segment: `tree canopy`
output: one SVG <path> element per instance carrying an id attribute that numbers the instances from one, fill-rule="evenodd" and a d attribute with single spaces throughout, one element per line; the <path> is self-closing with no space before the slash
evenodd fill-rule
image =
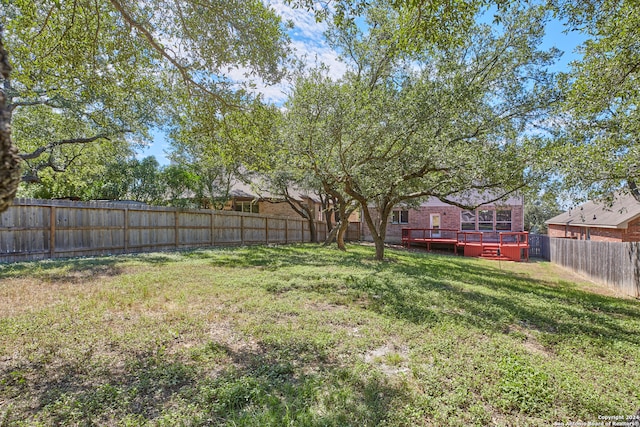
<path id="1" fill-rule="evenodd" d="M 359 203 L 376 242 L 383 241 L 389 212 L 398 203 L 412 204 L 430 196 L 465 207 L 464 190 L 494 190 L 496 199 L 544 175 L 558 178 L 565 187 L 596 195 L 607 195 L 623 185 L 640 200 L 638 93 L 637 80 L 640 69 L 640 7 L 628 0 L 548 1 L 544 6 L 505 1 L 333 0 L 326 2 L 290 0 L 286 3 L 307 8 L 329 23 L 328 40 L 349 68 L 340 80 L 331 80 L 321 68 L 299 75 L 282 114 L 250 93 L 240 80 L 257 77 L 272 83 L 282 78 L 290 51 L 285 27 L 274 10 L 259 0 L 243 1 L 152 0 L 140 3 L 117 0 L 0 0 L 0 81 L 0 212 L 14 195 L 18 180 L 40 184 L 31 188 L 44 194 L 97 194 L 89 180 L 119 170 L 108 162 L 131 162 L 131 148 L 145 143 L 153 126 L 169 127 L 177 166 L 166 173 L 176 195 L 192 191 L 209 205 L 219 204 L 231 175 L 246 170 L 270 174 L 275 184 L 292 182 L 327 193 L 344 208 Z M 538 49 L 550 9 L 568 22 L 567 28 L 590 37 L 581 47 L 582 59 L 571 64 L 571 70 L 556 80 L 547 69 L 559 52 Z M 551 124 L 546 144 L 533 128 Z M 490 7 L 493 23 L 478 17 Z"/>
<path id="2" fill-rule="evenodd" d="M 553 166 L 565 187 L 592 197 L 613 195 L 615 191 L 625 187 L 640 201 L 640 192 L 637 186 L 640 179 L 640 145 L 639 141 L 640 125 L 638 80 L 640 73 L 640 8 L 636 2 L 621 0 L 593 0 L 579 3 L 559 1 L 554 3 L 558 13 L 568 21 L 568 31 L 579 31 L 588 36 L 587 40 L 579 49 L 583 59 L 571 63 L 571 68 L 562 81 L 562 89 L 565 96 L 564 102 L 560 104 L 553 138 L 546 149 L 547 159 Z"/>
<path id="3" fill-rule="evenodd" d="M 542 52 L 537 47 L 543 34 L 544 11 L 539 8 L 516 10 L 504 18 L 502 31 L 479 23 L 471 28 L 463 44 L 452 44 L 445 48 L 434 47 L 418 54 L 400 48 L 388 35 L 399 25 L 399 15 L 389 8 L 370 8 L 366 29 L 357 26 L 333 28 L 334 44 L 340 48 L 351 69 L 343 79 L 335 82 L 318 70 L 298 80 L 287 108 L 290 148 L 304 158 L 323 181 L 330 182 L 359 203 L 377 248 L 377 258 L 382 259 L 387 224 L 392 208 L 399 203 L 412 203 L 431 196 L 450 203 L 468 207 L 463 198 L 474 190 L 491 192 L 497 200 L 526 185 L 525 159 L 531 154 L 524 135 L 529 125 L 544 117 L 556 96 L 553 76 L 544 70 L 558 54 L 554 51 Z"/>
<path id="4" fill-rule="evenodd" d="M 7 106 L 7 98 L 4 90 L 0 88 L 0 212 L 6 211 L 17 191 L 20 180 L 20 171 L 19 158 L 17 153 L 17 149 L 13 146 L 11 138 L 11 116 Z M 11 70 L 9 62 L 8 54 L 4 47 L 3 40 L 4 30 L 0 23 L 0 79 L 5 82 L 9 79 Z"/>
<path id="5" fill-rule="evenodd" d="M 122 141 L 130 145 L 147 141 L 149 127 L 163 124 L 166 106 L 187 102 L 192 95 L 206 98 L 210 108 L 219 111 L 241 108 L 244 98 L 238 76 L 259 77 L 269 82 L 277 81 L 282 75 L 288 52 L 288 41 L 281 21 L 274 11 L 259 1 L 229 1 L 155 0 L 143 3 L 114 0 L 77 0 L 61 2 L 54 0 L 2 0 L 0 19 L 4 28 L 4 43 L 10 53 L 2 57 L 12 63 L 13 71 L 2 73 L 3 121 L 14 122 L 14 137 L 24 163 L 24 179 L 38 182 L 42 170 L 65 171 L 81 154 L 76 145 Z M 7 183 L 2 192 L 8 195 L 15 191 L 15 183 Z M 7 144 L 2 153 L 10 152 Z"/>

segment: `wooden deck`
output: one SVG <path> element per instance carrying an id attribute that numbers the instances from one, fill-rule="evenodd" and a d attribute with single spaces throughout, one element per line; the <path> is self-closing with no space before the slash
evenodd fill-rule
<path id="1" fill-rule="evenodd" d="M 477 257 L 500 260 L 521 261 L 528 261 L 529 251 L 528 232 L 487 232 L 463 231 L 448 229 L 428 229 L 402 228 L 402 242 L 404 246 L 409 247 L 413 245 L 424 245 L 429 252 L 435 246 L 450 247 L 457 255 L 461 247 L 464 256 Z"/>

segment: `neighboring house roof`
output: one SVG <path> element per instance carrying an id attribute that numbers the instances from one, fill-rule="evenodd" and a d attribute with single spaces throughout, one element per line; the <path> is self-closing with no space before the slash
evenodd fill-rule
<path id="1" fill-rule="evenodd" d="M 613 228 L 624 229 L 628 228 L 628 223 L 640 217 L 640 203 L 631 194 L 616 194 L 613 204 L 609 205 L 600 201 L 590 201 L 546 221 L 544 222 L 549 225 L 568 225 L 588 227 Z"/>
<path id="2" fill-rule="evenodd" d="M 251 185 L 235 179 L 232 183 L 230 193 L 231 198 L 260 199 L 283 200 L 281 196 L 262 189 L 260 187 L 265 184 L 259 180 L 255 180 Z M 320 204 L 320 200 L 318 196 L 313 194 L 309 194 L 303 191 L 293 188 L 289 188 L 289 194 L 293 199 L 303 201 L 301 200 L 309 199 Z"/>
<path id="3" fill-rule="evenodd" d="M 498 201 L 492 202 L 488 202 L 500 196 L 492 192 L 481 192 L 474 190 L 466 193 L 451 197 L 450 200 L 459 203 L 472 206 L 506 206 L 523 205 L 524 203 L 523 197 L 519 195 L 511 195 Z M 434 197 L 429 197 L 425 202 L 421 203 L 421 206 L 429 206 L 433 207 L 438 206 L 452 206 Z"/>

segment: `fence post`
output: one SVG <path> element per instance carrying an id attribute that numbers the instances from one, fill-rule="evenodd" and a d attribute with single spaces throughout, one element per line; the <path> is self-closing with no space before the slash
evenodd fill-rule
<path id="1" fill-rule="evenodd" d="M 289 242 L 288 236 L 289 222 L 288 218 L 285 218 L 285 244 L 288 244 Z"/>
<path id="2" fill-rule="evenodd" d="M 56 222 L 56 210 L 55 206 L 51 206 L 50 209 L 50 258 L 54 258 L 55 248 L 55 244 Z"/>
<path id="3" fill-rule="evenodd" d="M 176 210 L 174 213 L 174 218 L 175 242 L 175 247 L 178 248 L 179 246 L 179 212 Z"/>
<path id="4" fill-rule="evenodd" d="M 208 240 L 211 240 L 211 245 L 212 247 L 215 242 L 215 240 L 213 237 L 214 230 L 213 225 L 215 222 L 215 220 L 214 215 L 212 210 L 211 213 L 211 239 Z"/>
<path id="5" fill-rule="evenodd" d="M 240 218 L 240 222 L 241 240 L 241 245 L 244 245 L 244 215 L 241 214 Z"/>
<path id="6" fill-rule="evenodd" d="M 128 254 L 129 236 L 129 226 L 128 228 L 129 220 L 129 209 L 125 207 L 124 212 L 124 252 Z"/>
<path id="7" fill-rule="evenodd" d="M 268 223 L 268 217 L 265 217 L 265 242 L 268 246 L 269 242 L 268 235 L 269 230 Z"/>

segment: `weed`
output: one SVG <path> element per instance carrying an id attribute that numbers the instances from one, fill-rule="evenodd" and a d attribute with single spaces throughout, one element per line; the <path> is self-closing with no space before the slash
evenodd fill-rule
<path id="1" fill-rule="evenodd" d="M 160 426 L 259 425 L 341 426 L 345 425 L 428 426 L 537 425 L 568 421 L 597 419 L 598 414 L 634 413 L 640 405 L 637 389 L 640 374 L 640 307 L 636 301 L 590 292 L 594 285 L 575 281 L 549 263 L 502 264 L 502 269 L 487 261 L 389 249 L 389 262 L 375 262 L 372 247 L 351 245 L 346 253 L 309 244 L 271 247 L 253 247 L 0 265 L 0 426 L 81 425 Z"/>
<path id="2" fill-rule="evenodd" d="M 501 406 L 506 409 L 514 409 L 528 414 L 543 413 L 549 409 L 551 404 L 554 400 L 554 389 L 548 375 L 543 371 L 533 366 L 523 359 L 516 356 L 505 356 L 498 365 L 502 375 L 499 384 L 500 395 L 499 400 Z"/>

